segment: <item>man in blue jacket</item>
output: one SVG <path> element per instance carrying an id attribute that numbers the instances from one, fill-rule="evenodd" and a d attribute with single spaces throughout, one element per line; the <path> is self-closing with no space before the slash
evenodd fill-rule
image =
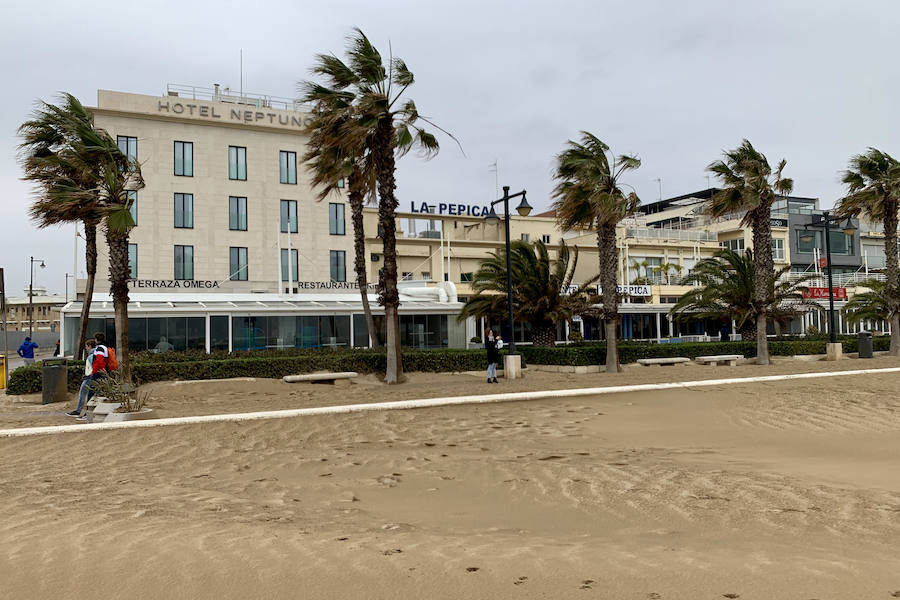
<path id="1" fill-rule="evenodd" d="M 29 365 L 34 363 L 34 349 L 39 347 L 36 343 L 32 342 L 30 337 L 26 337 L 24 341 L 17 350 L 17 354 L 24 359 L 25 364 Z"/>

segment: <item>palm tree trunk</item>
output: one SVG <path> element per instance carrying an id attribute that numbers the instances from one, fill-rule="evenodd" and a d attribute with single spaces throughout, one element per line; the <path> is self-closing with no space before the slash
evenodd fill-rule
<path id="1" fill-rule="evenodd" d="M 84 219 L 85 239 L 85 252 L 87 279 L 82 308 L 78 340 L 72 356 L 78 359 L 84 358 L 84 347 L 87 335 L 89 316 L 96 276 L 97 266 L 97 233 L 98 219 Z M 77 290 L 73 295 L 77 297 Z"/>
<path id="2" fill-rule="evenodd" d="M 396 210 L 398 203 L 395 194 L 395 158 L 393 152 L 393 127 L 391 116 L 381 118 L 377 126 L 374 143 L 379 199 L 379 223 L 382 238 L 384 261 L 383 274 L 380 280 L 381 287 L 379 300 L 385 311 L 387 340 L 387 355 L 385 383 L 394 384 L 401 382 L 403 377 L 399 330 L 399 295 L 397 287 L 396 222 Z"/>
<path id="3" fill-rule="evenodd" d="M 887 308 L 890 316 L 891 337 L 890 344 L 890 356 L 900 356 L 900 308 L 900 274 L 898 274 L 898 254 L 897 237 L 898 215 L 898 201 L 890 197 L 885 203 L 884 227 L 886 266 L 885 272 L 886 278 L 886 298 L 890 304 Z"/>
<path id="4" fill-rule="evenodd" d="M 605 324 L 607 346 L 606 361 L 606 370 L 609 374 L 618 372 L 617 333 L 618 312 L 617 307 L 617 271 L 616 224 L 598 223 L 597 243 L 598 247 L 600 283 L 603 306 L 602 314 Z"/>
<path id="5" fill-rule="evenodd" d="M 532 341 L 534 346 L 547 347 L 555 347 L 556 343 L 556 328 L 552 323 L 533 327 L 532 332 Z"/>
<path id="6" fill-rule="evenodd" d="M 122 380 L 131 383 L 131 373 L 128 346 L 128 282 L 130 274 L 128 258 L 128 234 L 110 231 L 107 225 L 106 235 L 109 248 L 109 258 L 110 262 L 109 271 L 110 291 L 113 298 L 115 329 L 116 333 L 115 348 Z"/>
<path id="7" fill-rule="evenodd" d="M 757 318 L 757 365 L 769 365 L 769 360 L 767 329 L 767 309 L 770 304 L 774 281 L 774 264 L 771 246 L 770 208 L 766 203 L 755 209 L 752 221 L 753 237 L 753 254 L 755 271 L 754 276 L 754 301 Z"/>
<path id="8" fill-rule="evenodd" d="M 354 233 L 355 268 L 357 281 L 366 322 L 371 347 L 377 347 L 381 345 L 374 322 L 368 297 L 367 268 L 365 249 L 365 235 L 363 217 L 363 209 L 364 197 L 358 186 L 358 180 L 359 176 L 355 168 L 348 178 L 349 196 L 349 202 L 351 210 L 351 217 Z"/>

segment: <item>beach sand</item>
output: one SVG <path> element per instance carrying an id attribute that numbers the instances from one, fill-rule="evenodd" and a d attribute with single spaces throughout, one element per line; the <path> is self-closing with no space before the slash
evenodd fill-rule
<path id="1" fill-rule="evenodd" d="M 831 599 L 900 597 L 900 372 L 608 395 L 591 397 L 113 431 L 0 439 L 0 598 L 390 598 Z M 359 383 L 330 386 L 259 381 L 148 385 L 161 417 L 483 393 L 900 366 L 900 360 L 884 357 L 835 363 L 783 361 L 772 366 L 640 368 L 613 376 L 531 373 L 524 380 L 489 386 L 473 375 L 412 374 L 408 384 L 390 389 L 367 377 Z M 1 407 L 3 427 L 68 423 L 60 405 L 36 406 L 8 398 Z"/>

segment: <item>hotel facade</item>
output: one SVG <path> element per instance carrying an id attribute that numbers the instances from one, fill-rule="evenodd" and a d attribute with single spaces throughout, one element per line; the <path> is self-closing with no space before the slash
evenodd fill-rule
<path id="1" fill-rule="evenodd" d="M 302 160 L 310 117 L 303 105 L 290 100 L 251 94 L 236 95 L 226 89 L 170 85 L 161 97 L 100 90 L 94 112 L 97 126 L 107 130 L 122 149 L 141 163 L 146 187 L 132 193 L 135 226 L 130 235 L 129 344 L 133 350 L 176 349 L 234 350 L 271 348 L 369 346 L 369 340 L 353 270 L 353 233 L 345 190 L 337 187 L 327 199 L 318 202 Z M 721 323 L 673 320 L 669 309 L 689 288 L 678 283 L 700 260 L 713 256 L 722 246 L 741 251 L 752 246 L 752 238 L 737 216 L 713 220 L 702 215 L 712 189 L 642 206 L 641 214 L 622 223 L 618 230 L 618 278 L 622 293 L 620 338 L 654 341 L 703 340 L 719 335 Z M 482 330 L 484 322 L 456 320 L 464 301 L 473 295 L 472 280 L 481 260 L 505 246 L 504 226 L 486 222 L 487 202 L 432 203 L 425 199 L 400 200 L 397 241 L 402 344 L 411 347 L 466 347 Z M 818 209 L 818 199 L 788 198 L 773 209 L 773 251 L 777 268 L 788 264 L 796 273 L 818 272 L 818 247 L 800 241 L 798 230 Z M 575 284 L 596 275 L 599 261 L 594 231 L 560 231 L 552 211 L 526 217 L 510 216 L 510 238 L 545 242 L 554 256 L 562 242 L 579 249 Z M 102 241 L 90 327 L 114 339 L 112 300 L 108 293 L 106 248 Z M 377 282 L 383 258 L 376 208 L 364 209 L 368 282 Z M 873 236 L 862 232 L 843 240 L 846 254 L 835 260 L 850 285 L 861 279 L 863 241 Z M 81 306 L 80 299 L 62 308 L 63 351 L 73 353 Z M 558 325 L 558 340 L 567 340 L 574 329 L 586 339 L 603 339 L 603 327 L 587 317 Z M 804 333 L 811 324 L 821 329 L 825 318 L 811 310 L 787 328 L 790 333 Z M 529 328 L 518 325 L 514 336 L 520 342 L 530 342 Z M 368 296 L 377 318 L 381 313 L 373 285 Z M 843 332 L 854 330 L 842 322 Z"/>

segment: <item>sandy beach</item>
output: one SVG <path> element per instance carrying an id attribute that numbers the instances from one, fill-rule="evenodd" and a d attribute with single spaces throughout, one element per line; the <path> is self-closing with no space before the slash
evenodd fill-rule
<path id="1" fill-rule="evenodd" d="M 0 526 L 2 598 L 394 598 L 827 599 L 900 597 L 900 404 L 897 373 L 604 395 L 593 397 L 354 414 L 0 439 L 0 500 L 6 508 Z M 338 386 L 287 385 L 274 380 L 147 385 L 160 416 L 238 412 L 455 395 L 900 366 L 900 360 L 884 357 L 835 363 L 781 361 L 772 366 L 636 368 L 615 376 L 531 373 L 524 380 L 490 386 L 473 375 L 412 374 L 409 383 L 390 390 L 371 378 Z M 39 406 L 31 398 L 3 398 L 0 427 L 69 424 L 62 404 Z"/>

